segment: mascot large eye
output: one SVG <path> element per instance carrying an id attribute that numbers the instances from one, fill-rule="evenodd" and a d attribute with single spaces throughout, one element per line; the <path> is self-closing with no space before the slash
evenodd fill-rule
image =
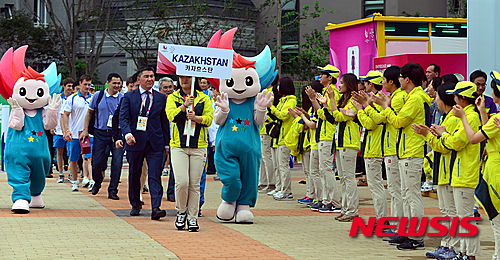
<path id="1" fill-rule="evenodd" d="M 43 97 L 44 93 L 44 90 L 42 88 L 38 88 L 37 93 L 37 94 L 39 97 Z"/>
<path id="2" fill-rule="evenodd" d="M 253 84 L 253 78 L 250 76 L 249 76 L 245 78 L 245 84 L 248 86 L 252 86 Z"/>
<path id="3" fill-rule="evenodd" d="M 227 80 L 226 81 L 226 86 L 231 87 L 235 86 L 234 85 L 234 81 L 232 77 L 231 79 Z"/>
<path id="4" fill-rule="evenodd" d="M 21 87 L 19 91 L 20 96 L 25 96 L 26 94 L 26 89 L 23 87 Z"/>

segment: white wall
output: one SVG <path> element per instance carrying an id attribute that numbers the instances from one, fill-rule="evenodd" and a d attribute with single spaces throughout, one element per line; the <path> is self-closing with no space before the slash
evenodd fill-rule
<path id="1" fill-rule="evenodd" d="M 480 69 L 484 71 L 488 74 L 488 80 L 485 94 L 491 95 L 490 83 L 491 79 L 489 75 L 492 70 L 500 70 L 500 50 L 495 47 L 500 45 L 500 33 L 497 31 L 500 30 L 500 16 L 497 14 L 500 7 L 500 2 L 496 0 L 469 0 L 467 4 L 468 30 L 468 36 L 467 69 L 469 76 L 475 69 Z"/>

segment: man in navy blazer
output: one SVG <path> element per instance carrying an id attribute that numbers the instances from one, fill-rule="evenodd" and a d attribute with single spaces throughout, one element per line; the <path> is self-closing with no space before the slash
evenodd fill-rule
<path id="1" fill-rule="evenodd" d="M 161 180 L 162 165 L 162 158 L 165 153 L 168 153 L 169 141 L 170 137 L 169 132 L 169 126 L 165 111 L 166 103 L 166 98 L 164 94 L 152 89 L 155 80 L 154 71 L 150 66 L 142 69 L 138 71 L 139 88 L 124 95 L 121 106 L 119 116 L 119 124 L 126 141 L 125 148 L 129 165 L 129 200 L 132 206 L 130 215 L 137 216 L 142 208 L 139 196 L 142 187 L 140 187 L 140 179 L 143 162 L 145 157 L 148 165 L 148 182 L 150 191 L 152 212 L 151 217 L 154 221 L 162 217 L 166 216 L 166 212 L 160 209 L 163 192 Z M 143 122 L 138 124 L 139 119 Z"/>

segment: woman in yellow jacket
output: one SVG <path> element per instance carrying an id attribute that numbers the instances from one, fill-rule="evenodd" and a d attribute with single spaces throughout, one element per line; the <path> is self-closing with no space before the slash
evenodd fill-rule
<path id="1" fill-rule="evenodd" d="M 480 148 L 480 144 L 471 144 L 468 140 L 464 125 L 460 124 L 454 129 L 446 129 L 445 127 L 433 125 L 430 131 L 435 135 L 441 137 L 440 140 L 444 146 L 451 150 L 451 157 L 450 162 L 451 174 L 449 183 L 453 189 L 453 194 L 457 216 L 461 219 L 465 217 L 473 217 L 474 207 L 474 192 L 479 182 Z M 480 116 L 476 109 L 475 102 L 477 95 L 477 88 L 474 83 L 467 81 L 462 81 L 457 84 L 453 90 L 446 91 L 447 94 L 454 94 L 456 105 L 453 110 L 453 114 L 458 117 L 463 121 L 466 121 L 474 132 L 478 131 L 481 125 Z M 479 235 L 472 237 L 460 237 L 460 246 L 458 251 L 464 255 L 468 255 L 470 259 L 475 259 L 475 256 L 480 254 L 480 246 Z M 466 232 L 463 228 L 457 232 Z M 469 223 L 474 225 L 476 223 Z"/>
<path id="2" fill-rule="evenodd" d="M 500 211 L 500 198 L 499 194 L 500 186 L 500 177 L 498 173 L 500 166 L 500 114 L 493 115 L 482 128 L 478 132 L 469 121 L 469 119 L 463 109 L 457 106 L 453 111 L 454 115 L 462 119 L 462 123 L 468 140 L 471 144 L 478 144 L 486 139 L 486 149 L 488 156 L 483 170 L 483 174 L 475 191 L 475 197 L 484 209 L 488 217 L 491 222 L 495 239 L 495 253 L 491 259 L 500 259 L 500 217 L 497 216 Z M 500 104 L 500 75 L 497 71 L 493 71 L 489 74 L 493 79 L 491 83 L 492 93 L 492 98 L 496 104 Z M 483 100 L 479 99 L 479 105 L 481 114 L 485 113 Z"/>
<path id="3" fill-rule="evenodd" d="M 440 211 L 444 217 L 453 217 L 457 214 L 454 200 L 453 189 L 450 185 L 450 181 L 452 166 L 450 163 L 454 154 L 449 148 L 445 146 L 441 139 L 430 133 L 430 129 L 424 125 L 412 125 L 414 132 L 424 136 L 426 141 L 433 150 L 433 155 L 430 159 L 433 163 L 432 168 L 433 184 L 437 185 L 437 191 Z M 455 89 L 455 83 L 445 83 L 437 88 L 436 102 L 440 110 L 445 112 L 440 119 L 439 125 L 447 129 L 455 129 L 461 124 L 461 120 L 450 113 L 455 104 L 454 95 L 446 94 L 446 91 Z M 425 256 L 435 258 L 439 255 L 446 253 L 451 254 L 451 249 L 455 247 L 458 241 L 458 237 L 447 234 L 442 237 L 440 246 L 435 251 L 427 252 Z M 450 228 L 451 221 L 447 222 L 441 222 Z M 424 171 L 427 166 L 424 159 Z"/>
<path id="4" fill-rule="evenodd" d="M 213 108 L 209 97 L 202 92 L 196 80 L 194 97 L 190 95 L 192 77 L 184 76 L 179 76 L 179 83 L 180 87 L 172 94 L 168 96 L 166 108 L 167 117 L 172 122 L 170 147 L 171 151 L 171 158 L 175 181 L 175 191 L 177 218 L 175 224 L 178 229 L 184 229 L 187 216 L 188 227 L 189 231 L 198 231 L 197 218 L 198 217 L 200 194 L 200 181 L 206 159 L 208 142 L 207 137 L 207 127 L 211 125 L 213 118 Z M 187 128 L 189 118 L 191 121 L 191 133 L 189 133 Z M 190 140 L 188 146 L 186 140 L 187 134 L 190 134 Z"/>
<path id="5" fill-rule="evenodd" d="M 295 95 L 295 88 L 293 82 L 289 77 L 281 78 L 278 87 L 279 94 L 282 95 L 277 106 L 272 106 L 270 109 L 272 114 L 277 117 L 277 119 L 281 121 L 281 126 L 279 136 L 277 139 L 278 159 L 278 170 L 281 180 L 281 190 L 272 196 L 277 200 L 293 200 L 293 196 L 291 190 L 291 175 L 289 163 L 291 150 L 286 147 L 285 142 L 285 138 L 291 128 L 293 117 L 289 115 L 288 110 L 290 109 L 294 109 L 297 103 L 297 99 Z"/>
<path id="6" fill-rule="evenodd" d="M 360 125 L 354 121 L 352 117 L 345 115 L 337 109 L 353 110 L 356 114 L 358 112 L 354 107 L 351 100 L 351 93 L 357 91 L 358 82 L 357 78 L 353 73 L 343 74 L 340 80 L 340 93 L 342 96 L 337 105 L 334 99 L 335 91 L 329 88 L 328 93 L 331 101 L 330 103 L 333 117 L 336 124 L 335 141 L 336 139 L 336 153 L 335 153 L 342 194 L 342 209 L 340 214 L 335 218 L 342 222 L 351 222 L 353 218 L 358 216 L 358 207 L 359 201 L 355 176 L 356 158 L 361 146 L 360 137 Z"/>

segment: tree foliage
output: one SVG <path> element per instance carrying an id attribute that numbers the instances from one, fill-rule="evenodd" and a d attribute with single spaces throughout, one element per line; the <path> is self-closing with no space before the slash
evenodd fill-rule
<path id="1" fill-rule="evenodd" d="M 329 42 L 324 38 L 327 36 L 327 32 L 321 32 L 315 29 L 309 34 L 303 35 L 305 41 L 300 46 L 300 50 L 298 54 L 285 54 L 282 59 L 288 61 L 283 66 L 283 72 L 291 75 L 297 80 L 311 81 L 318 73 L 317 66 L 323 66 L 329 63 Z"/>
<path id="2" fill-rule="evenodd" d="M 21 11 L 14 11 L 11 17 L 4 17 L 0 18 L 0 51 L 2 55 L 8 48 L 12 47 L 15 49 L 24 45 L 28 45 L 29 47 L 26 53 L 26 64 L 38 70 L 44 69 L 52 62 L 61 62 L 62 58 L 58 53 L 61 48 L 60 44 L 53 44 L 48 37 L 55 35 L 53 29 L 49 27 L 45 29 L 34 26 L 32 16 L 25 12 Z"/>
<path id="3" fill-rule="evenodd" d="M 148 65 L 155 66 L 157 54 L 157 47 L 159 43 L 166 43 L 195 46 L 206 46 L 211 36 L 220 28 L 224 31 L 234 27 L 239 27 L 233 45 L 234 49 L 252 48 L 254 35 L 243 37 L 247 32 L 247 28 L 254 25 L 258 10 L 252 7 L 239 5 L 235 0 L 218 1 L 218 2 L 203 0 L 194 1 L 190 0 L 159 1 L 153 2 L 146 0 L 132 0 L 122 10 L 125 20 L 119 23 L 119 27 L 110 34 L 111 38 L 119 48 L 127 53 L 137 67 Z"/>

